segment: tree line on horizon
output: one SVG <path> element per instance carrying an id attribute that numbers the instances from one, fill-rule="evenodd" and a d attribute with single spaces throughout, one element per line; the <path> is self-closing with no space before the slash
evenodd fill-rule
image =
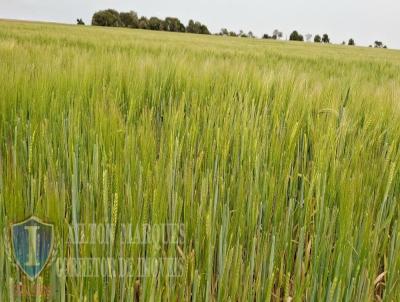
<path id="1" fill-rule="evenodd" d="M 306 37 L 306 41 L 311 42 L 311 39 L 313 36 L 312 34 L 306 34 L 305 37 L 303 35 L 298 33 L 298 31 L 294 30 L 291 34 L 289 38 L 290 41 L 301 41 L 301 42 L 305 41 Z M 324 34 L 321 36 L 318 34 L 314 36 L 314 42 L 315 43 L 323 43 L 328 44 L 330 43 L 330 39 L 328 34 Z M 379 41 L 375 41 L 374 43 L 374 47 L 377 48 L 386 48 L 388 47 L 382 43 L 384 42 Z M 350 38 L 348 42 L 343 41 L 342 44 L 343 45 L 356 46 L 354 38 Z M 270 38 L 269 36 L 265 37 L 265 35 L 264 34 L 264 38 Z M 276 37 L 273 34 L 272 38 Z M 369 45 L 370 48 L 373 45 Z"/>
<path id="2" fill-rule="evenodd" d="M 91 24 L 95 26 L 120 27 L 162 31 L 163 31 L 211 35 L 211 33 L 206 25 L 191 19 L 186 26 L 176 17 L 166 17 L 164 20 L 154 16 L 149 18 L 142 16 L 139 18 L 138 14 L 134 11 L 124 12 L 119 12 L 113 9 L 108 9 L 104 10 L 101 10 L 94 13 Z M 256 38 L 256 37 L 251 30 L 247 33 L 241 30 L 237 33 L 226 28 L 222 28 L 219 33 L 214 35 L 248 38 Z M 289 40 L 292 41 L 311 42 L 313 35 L 311 34 L 302 35 L 296 29 L 289 35 Z M 330 44 L 330 40 L 329 35 L 325 33 L 322 36 L 318 34 L 314 36 L 313 42 L 316 43 Z M 277 29 L 273 31 L 272 35 L 266 34 L 262 35 L 262 39 L 273 39 L 278 40 L 283 38 L 283 33 Z M 374 48 L 388 48 L 380 41 L 374 41 Z M 343 41 L 342 45 L 356 46 L 355 42 L 352 37 L 347 43 Z M 77 19 L 77 25 L 85 25 L 82 19 Z"/>
<path id="3" fill-rule="evenodd" d="M 164 19 L 161 19 L 157 17 L 152 17 L 148 18 L 144 16 L 139 18 L 138 14 L 134 11 L 124 12 L 119 12 L 113 9 L 105 9 L 107 10 L 102 10 L 95 13 L 92 18 L 92 25 L 97 26 L 120 27 L 143 29 L 159 31 L 182 32 L 201 34 L 205 34 L 209 35 L 210 33 L 207 26 L 197 21 L 190 20 L 186 26 L 176 17 L 168 17 Z"/>

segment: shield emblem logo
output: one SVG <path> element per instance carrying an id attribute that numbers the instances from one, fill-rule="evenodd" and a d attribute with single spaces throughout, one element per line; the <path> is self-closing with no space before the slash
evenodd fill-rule
<path id="1" fill-rule="evenodd" d="M 45 267 L 52 253 L 54 237 L 54 226 L 51 224 L 45 223 L 36 217 L 33 216 L 19 223 L 13 224 L 11 227 L 12 243 L 12 247 L 15 259 L 18 266 L 27 276 L 32 281 L 37 278 Z"/>

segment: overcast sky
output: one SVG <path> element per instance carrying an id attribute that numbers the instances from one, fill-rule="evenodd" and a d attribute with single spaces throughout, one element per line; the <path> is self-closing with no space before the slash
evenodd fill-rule
<path id="1" fill-rule="evenodd" d="M 357 44 L 368 46 L 376 40 L 381 40 L 391 48 L 400 48 L 400 0 L 280 0 L 276 1 L 260 0 L 145 0 L 138 1 L 132 0 L 0 0 L 0 18 L 50 21 L 66 23 L 75 23 L 76 18 L 82 18 L 86 23 L 90 23 L 92 14 L 99 9 L 113 8 L 122 11 L 134 10 L 141 16 L 155 16 L 160 17 L 175 16 L 179 18 L 186 24 L 189 19 L 194 19 L 205 23 L 212 32 L 217 32 L 223 27 L 236 31 L 243 30 L 247 32 L 251 30 L 260 37 L 264 32 L 271 34 L 274 29 L 278 29 L 284 32 L 285 37 L 289 35 L 291 31 L 295 29 L 304 34 L 309 33 L 318 34 L 328 33 L 335 44 L 353 37 Z"/>

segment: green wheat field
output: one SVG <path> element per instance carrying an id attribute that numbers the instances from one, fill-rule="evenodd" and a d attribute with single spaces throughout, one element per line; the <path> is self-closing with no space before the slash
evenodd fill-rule
<path id="1" fill-rule="evenodd" d="M 0 301 L 395 301 L 400 299 L 400 51 L 356 47 L 157 32 L 137 30 L 8 21 L 0 21 L 0 241 Z M 91 276 L 59 274 L 56 262 L 49 263 L 36 281 L 30 281 L 14 263 L 9 236 L 10 225 L 33 215 L 55 226 L 54 258 L 174 258 L 179 260 L 179 276 L 169 275 L 166 268 L 144 276 Z M 178 241 L 158 244 L 126 244 L 120 232 L 125 224 L 140 225 L 179 224 L 182 228 Z M 108 242 L 81 244 L 71 242 L 68 229 L 83 224 L 111 224 L 114 228 Z M 17 288 L 42 289 L 35 294 L 18 292 Z"/>

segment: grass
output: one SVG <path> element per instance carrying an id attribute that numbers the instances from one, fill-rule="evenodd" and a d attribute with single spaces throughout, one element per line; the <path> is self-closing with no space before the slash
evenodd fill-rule
<path id="1" fill-rule="evenodd" d="M 57 277 L 56 265 L 50 265 L 36 282 L 29 282 L 7 257 L 8 237 L 0 237 L 0 301 L 44 301 L 45 297 L 17 297 L 14 286 L 44 284 L 50 288 L 52 301 L 306 301 L 400 301 L 400 230 L 399 219 L 400 175 L 400 51 L 269 41 L 119 29 L 71 26 L 52 24 L 0 21 L 0 229 L 33 215 L 55 224 L 57 240 L 57 257 L 125 257 L 179 257 L 183 276 L 174 278 L 160 274 L 144 277 L 101 278 Z M 151 245 L 121 244 L 120 228 L 129 222 L 135 225 L 184 224 L 184 240 L 179 244 Z M 117 229 L 108 244 L 73 244 L 68 235 L 68 227 L 92 223 L 114 223 Z"/>

